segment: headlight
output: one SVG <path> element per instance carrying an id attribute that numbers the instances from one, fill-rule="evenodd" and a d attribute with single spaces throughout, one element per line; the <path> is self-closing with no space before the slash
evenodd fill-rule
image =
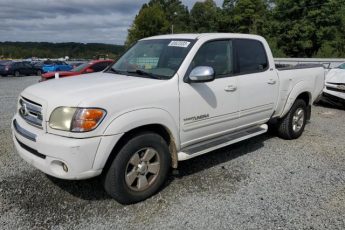
<path id="1" fill-rule="evenodd" d="M 83 108 L 61 107 L 57 107 L 53 112 L 50 117 L 49 122 L 49 126 L 53 129 L 76 132 L 85 132 L 93 130 L 101 123 L 106 114 L 105 110 L 96 108 Z"/>

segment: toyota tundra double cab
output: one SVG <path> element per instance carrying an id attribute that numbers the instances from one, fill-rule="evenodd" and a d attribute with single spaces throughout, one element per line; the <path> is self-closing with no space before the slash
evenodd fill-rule
<path id="1" fill-rule="evenodd" d="M 156 36 L 140 40 L 104 71 L 99 73 L 92 73 L 88 77 L 56 79 L 31 86 L 25 89 L 18 98 L 18 109 L 12 121 L 13 139 L 16 148 L 21 157 L 41 171 L 54 177 L 70 180 L 85 179 L 101 175 L 106 192 L 120 203 L 127 204 L 141 201 L 155 194 L 165 181 L 171 168 L 177 168 L 179 162 L 207 153 L 219 148 L 265 133 L 269 129 L 267 124 L 274 120 L 279 137 L 289 140 L 300 137 L 311 114 L 311 105 L 321 92 L 324 85 L 324 68 L 316 66 L 307 66 L 276 69 L 271 51 L 265 39 L 255 35 L 212 33 L 214 34 L 181 34 Z"/>

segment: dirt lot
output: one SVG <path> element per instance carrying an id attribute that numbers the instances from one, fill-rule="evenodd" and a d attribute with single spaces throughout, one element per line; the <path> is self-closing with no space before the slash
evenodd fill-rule
<path id="1" fill-rule="evenodd" d="M 65 181 L 49 178 L 22 160 L 16 153 L 13 147 L 10 128 L 11 118 L 16 109 L 16 98 L 25 87 L 38 81 L 38 77 L 12 78 L 0 78 L 0 229 L 62 228 L 93 229 L 107 228 L 120 229 L 150 229 L 154 228 L 165 229 L 326 229 L 345 229 L 345 111 L 323 107 L 313 107 L 312 120 L 307 126 L 304 134 L 300 139 L 293 141 L 286 141 L 268 134 L 236 144 L 180 164 L 179 173 L 171 176 L 164 189 L 154 197 L 141 203 L 129 206 L 122 206 L 106 195 L 98 179 L 82 181 Z"/>

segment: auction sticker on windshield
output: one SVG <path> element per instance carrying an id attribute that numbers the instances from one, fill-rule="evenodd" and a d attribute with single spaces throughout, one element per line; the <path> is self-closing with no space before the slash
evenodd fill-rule
<path id="1" fill-rule="evenodd" d="M 190 42 L 186 41 L 171 41 L 168 46 L 176 47 L 180 47 L 187 48 L 189 46 Z"/>

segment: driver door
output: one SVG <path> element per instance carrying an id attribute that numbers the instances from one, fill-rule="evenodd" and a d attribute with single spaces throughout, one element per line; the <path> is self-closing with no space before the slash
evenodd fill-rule
<path id="1" fill-rule="evenodd" d="M 183 81 L 179 82 L 180 98 L 180 131 L 181 147 L 183 148 L 189 145 L 193 144 L 228 133 L 238 125 L 239 109 L 239 94 L 237 90 L 237 77 L 233 75 L 233 48 L 231 40 L 217 40 L 208 42 L 202 45 L 193 60 L 186 75 L 188 75 L 192 69 L 198 66 L 208 66 L 213 68 L 215 72 L 215 80 L 211 82 L 199 83 L 187 83 Z"/>

